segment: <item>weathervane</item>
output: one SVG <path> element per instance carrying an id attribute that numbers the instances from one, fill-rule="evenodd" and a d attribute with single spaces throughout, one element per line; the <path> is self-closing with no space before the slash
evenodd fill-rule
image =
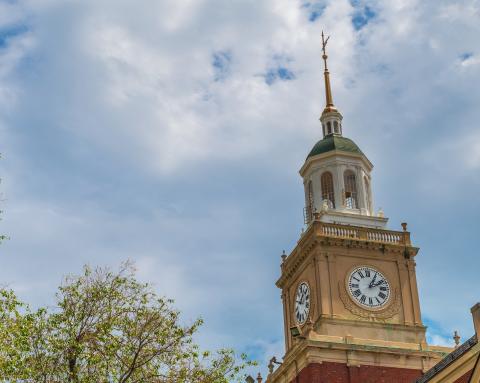
<path id="1" fill-rule="evenodd" d="M 325 37 L 323 30 L 322 32 L 322 45 L 323 57 L 322 55 L 324 62 L 325 66 L 325 70 L 329 70 L 327 68 L 327 59 L 328 57 L 326 53 L 326 48 L 328 41 L 330 37 L 331 36 L 327 36 L 326 40 Z"/>
<path id="2" fill-rule="evenodd" d="M 326 106 L 325 111 L 332 111 L 336 110 L 334 106 L 330 83 L 328 67 L 327 66 L 327 59 L 328 57 L 326 53 L 326 47 L 330 36 L 325 37 L 323 30 L 322 32 L 322 46 L 324 65 L 325 66 L 324 73 L 325 82 L 326 100 Z"/>

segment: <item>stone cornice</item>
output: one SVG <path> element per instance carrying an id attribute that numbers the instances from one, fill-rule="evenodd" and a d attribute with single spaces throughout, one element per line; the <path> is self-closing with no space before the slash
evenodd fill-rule
<path id="1" fill-rule="evenodd" d="M 306 172 L 311 165 L 319 161 L 319 160 L 323 160 L 327 159 L 331 157 L 339 157 L 352 158 L 356 159 L 361 160 L 369 171 L 373 170 L 373 165 L 364 154 L 360 154 L 354 153 L 338 150 L 332 150 L 332 151 L 307 158 L 307 159 L 299 171 L 300 175 L 303 177 Z"/>
<path id="2" fill-rule="evenodd" d="M 340 324 L 354 326 L 366 326 L 372 328 L 376 328 L 380 329 L 385 327 L 384 323 L 380 322 L 370 321 L 368 322 L 361 319 L 336 318 L 320 317 L 317 322 L 327 323 L 334 324 Z M 410 331 L 425 330 L 428 328 L 423 325 L 407 325 L 399 323 L 389 323 L 388 327 L 394 331 L 403 331 L 401 330 Z"/>

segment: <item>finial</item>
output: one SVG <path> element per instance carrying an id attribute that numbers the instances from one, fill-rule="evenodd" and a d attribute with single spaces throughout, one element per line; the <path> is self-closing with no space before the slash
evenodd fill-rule
<path id="1" fill-rule="evenodd" d="M 285 250 L 284 249 L 281 256 L 282 262 L 282 263 L 285 262 L 285 261 L 287 257 L 286 252 L 285 254 Z"/>
<path id="2" fill-rule="evenodd" d="M 322 49 L 323 53 L 322 57 L 324 61 L 324 76 L 325 82 L 326 102 L 326 106 L 324 112 L 336 111 L 336 108 L 334 107 L 333 100 L 330 83 L 329 74 L 327 63 L 328 56 L 326 53 L 326 47 L 330 36 L 325 37 L 323 30 L 322 33 Z"/>
<path id="3" fill-rule="evenodd" d="M 407 224 L 408 223 L 405 222 L 401 223 L 401 225 L 402 227 L 404 232 L 407 231 Z"/>
<path id="4" fill-rule="evenodd" d="M 457 330 L 455 330 L 454 333 L 453 337 L 455 344 L 455 348 L 457 348 L 458 347 L 460 343 L 460 339 L 461 339 L 459 335 Z"/>
<path id="5" fill-rule="evenodd" d="M 272 374 L 275 367 L 274 366 L 275 364 L 279 365 L 283 364 L 280 362 L 279 363 L 274 355 L 270 360 L 268 365 L 269 373 L 270 374 Z M 257 379 L 258 381 L 258 378 Z"/>
<path id="6" fill-rule="evenodd" d="M 257 381 L 258 383 L 262 383 L 263 379 L 260 373 L 258 373 L 257 377 Z"/>
<path id="7" fill-rule="evenodd" d="M 322 31 L 322 45 L 323 57 L 322 55 L 324 62 L 325 66 L 325 70 L 328 70 L 327 65 L 327 59 L 328 57 L 326 53 L 326 46 L 330 37 L 329 35 L 325 40 L 325 36 L 323 30 Z"/>
<path id="8" fill-rule="evenodd" d="M 276 358 L 274 355 L 270 360 L 268 366 L 269 374 L 272 374 L 274 369 L 274 362 L 276 362 Z"/>

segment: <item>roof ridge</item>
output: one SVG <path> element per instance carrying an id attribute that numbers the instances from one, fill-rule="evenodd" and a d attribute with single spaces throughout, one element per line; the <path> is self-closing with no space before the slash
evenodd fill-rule
<path id="1" fill-rule="evenodd" d="M 421 377 L 416 380 L 415 383 L 423 383 L 427 382 L 434 376 L 463 355 L 475 345 L 478 341 L 476 335 L 474 335 L 469 339 L 450 353 L 434 366 L 429 370 Z"/>

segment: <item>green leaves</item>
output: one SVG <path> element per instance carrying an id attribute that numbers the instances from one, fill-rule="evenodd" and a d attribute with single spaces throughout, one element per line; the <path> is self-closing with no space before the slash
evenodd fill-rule
<path id="1" fill-rule="evenodd" d="M 243 354 L 238 360 L 232 350 L 225 349 L 212 353 L 200 350 L 192 338 L 203 322 L 199 319 L 189 325 L 180 324 L 180 314 L 173 306 L 173 301 L 157 295 L 150 285 L 136 281 L 133 265 L 125 263 L 117 273 L 107 268 L 92 268 L 85 266 L 82 275 L 67 277 L 56 293 L 56 310 L 41 309 L 33 313 L 26 305 L 19 301 L 12 290 L 0 290 L 0 382 L 51 383 L 138 383 L 222 383 L 240 379 L 245 368 L 254 364 Z"/>

